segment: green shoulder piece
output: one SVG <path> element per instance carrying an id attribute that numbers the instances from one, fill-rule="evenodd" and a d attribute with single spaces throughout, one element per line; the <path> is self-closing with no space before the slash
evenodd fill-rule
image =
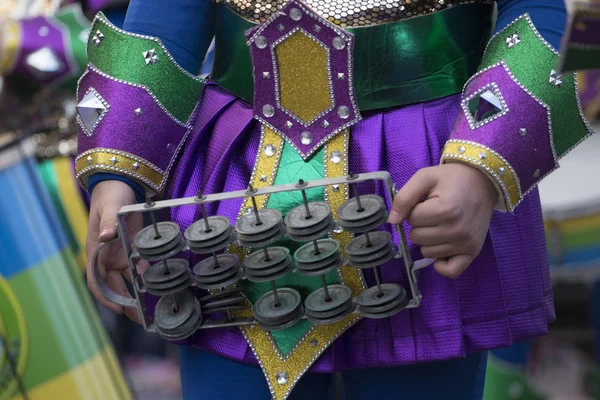
<path id="1" fill-rule="evenodd" d="M 200 96 L 204 81 L 181 68 L 158 38 L 134 34 L 122 30 L 115 26 L 100 12 L 93 21 L 87 43 L 87 50 L 88 62 L 104 73 L 119 80 L 146 87 L 174 117 L 185 123 L 191 116 Z"/>

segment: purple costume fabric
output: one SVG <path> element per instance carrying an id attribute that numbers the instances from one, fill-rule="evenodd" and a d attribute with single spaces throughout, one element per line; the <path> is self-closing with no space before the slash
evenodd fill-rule
<path id="1" fill-rule="evenodd" d="M 419 308 L 403 311 L 391 318 L 382 320 L 363 320 L 337 339 L 312 367 L 311 371 L 326 372 L 355 368 L 392 366 L 460 357 L 470 352 L 503 347 L 547 333 L 547 325 L 555 319 L 541 212 L 538 194 L 533 190 L 513 214 L 495 212 L 488 237 L 481 253 L 467 271 L 456 280 L 445 279 L 430 268 L 424 270 L 418 279 L 424 300 Z M 205 88 L 193 130 L 175 167 L 167 191 L 169 197 L 196 196 L 198 188 L 207 193 L 245 189 L 249 181 L 259 144 L 260 126 L 253 118 L 252 106 L 234 97 L 213 83 Z M 351 129 L 349 149 L 349 170 L 357 173 L 385 170 L 389 171 L 398 185 L 402 186 L 421 168 L 437 164 L 460 107 L 460 94 L 423 103 L 388 110 L 363 114 L 363 119 Z M 251 350 L 238 329 L 197 331 L 186 343 L 241 362 L 258 364 Z M 209 213 L 223 215 L 234 221 L 242 204 L 240 200 L 209 205 Z M 184 229 L 200 217 L 199 212 L 190 208 L 174 209 L 172 216 Z M 382 266 L 383 281 L 403 282 L 403 268 Z M 364 187 L 360 190 L 383 194 L 382 187 Z M 413 257 L 420 258 L 417 248 L 411 246 Z M 373 276 L 366 274 L 367 281 L 371 281 Z"/>

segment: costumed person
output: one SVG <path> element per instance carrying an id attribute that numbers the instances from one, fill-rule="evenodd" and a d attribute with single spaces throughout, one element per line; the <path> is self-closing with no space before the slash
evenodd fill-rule
<path id="1" fill-rule="evenodd" d="M 88 67 L 78 84 L 80 134 L 76 176 L 92 195 L 88 237 L 88 256 L 116 235 L 116 215 L 122 206 L 139 202 L 147 195 L 177 198 L 232 191 L 378 171 L 389 171 L 399 190 L 387 223 L 380 228 L 393 234 L 393 224 L 402 224 L 410 238 L 412 258 L 437 258 L 434 265 L 420 273 L 421 305 L 386 318 L 363 318 L 355 312 L 334 323 L 314 324 L 305 319 L 285 329 L 264 329 L 261 325 L 199 331 L 179 342 L 183 398 L 256 399 L 329 398 L 335 372 L 341 372 L 343 399 L 418 398 L 481 399 L 487 351 L 543 335 L 555 317 L 537 183 L 558 166 L 558 159 L 593 132 L 581 113 L 574 74 L 555 71 L 565 14 L 564 4 L 553 1 L 498 1 L 497 18 L 491 1 L 433 1 L 376 3 L 363 1 L 218 2 L 191 0 L 131 1 L 122 31 L 99 14 L 94 21 L 88 43 Z M 100 271 L 109 287 L 124 296 L 128 267 L 121 246 L 112 243 L 99 256 Z M 379 280 L 369 269 L 362 274 L 345 265 L 327 275 L 327 282 L 348 288 L 356 298 Z M 207 204 L 208 213 L 237 220 L 253 210 L 250 199 Z M 298 192 L 260 196 L 257 207 L 279 209 L 284 215 L 304 201 Z M 311 201 L 325 200 L 335 211 L 349 196 L 347 184 L 305 193 Z M 317 279 L 293 273 L 277 280 L 277 287 L 292 287 L 304 296 L 319 287 Z M 407 279 L 396 258 L 381 267 L 382 282 L 405 283 Z M 215 39 L 214 64 L 208 82 L 195 78 L 213 35 Z M 202 217 L 200 210 L 174 208 L 169 217 L 184 229 Z M 243 292 L 254 305 L 271 291 L 269 284 L 247 284 Z M 90 288 L 107 307 L 138 319 L 136 311 L 107 302 L 91 279 Z M 335 228 L 330 235 L 344 248 L 351 238 L 349 232 Z M 383 292 L 382 298 L 374 296 L 371 306 L 389 310 L 391 293 Z M 364 184 L 358 191 L 386 196 L 383 188 Z M 142 226 L 139 219 L 128 222 L 133 233 Z M 152 315 L 156 300 L 148 299 L 148 312 Z"/>

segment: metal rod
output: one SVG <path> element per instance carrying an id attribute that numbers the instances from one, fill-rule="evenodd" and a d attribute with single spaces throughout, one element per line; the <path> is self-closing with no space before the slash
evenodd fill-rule
<path id="1" fill-rule="evenodd" d="M 262 225 L 262 221 L 260 219 L 258 208 L 255 197 L 253 196 L 251 196 L 251 200 L 253 205 L 254 213 L 255 213 L 256 225 L 258 226 Z M 249 185 L 249 187 L 248 191 L 252 192 L 254 189 L 252 185 Z"/>
<path id="2" fill-rule="evenodd" d="M 311 213 L 310 212 L 309 203 L 307 197 L 305 189 L 301 190 L 302 195 L 306 213 L 305 215 L 305 219 L 311 219 L 312 217 Z M 305 184 L 304 180 L 300 179 L 299 181 L 299 185 L 303 185 Z"/>
<path id="3" fill-rule="evenodd" d="M 214 269 L 216 269 L 220 267 L 217 254 L 213 252 L 212 254 L 213 256 L 214 262 L 215 264 Z"/>
<path id="4" fill-rule="evenodd" d="M 318 244 L 317 240 L 314 240 L 313 242 L 315 253 L 313 254 L 317 255 L 321 254 L 321 252 L 318 246 Z"/>
<path id="5" fill-rule="evenodd" d="M 277 289 L 275 283 L 275 281 L 271 281 L 272 290 L 274 295 L 275 301 L 275 307 L 278 307 L 282 305 L 278 296 Z"/>
<path id="6" fill-rule="evenodd" d="M 160 233 L 158 229 L 156 218 L 154 212 L 150 211 L 150 215 L 154 229 L 155 233 L 155 235 L 154 239 L 158 239 L 161 237 Z"/>
<path id="7" fill-rule="evenodd" d="M 175 313 L 179 312 L 179 308 L 175 294 L 173 294 L 171 295 L 174 303 L 174 307 L 173 310 Z"/>
<path id="8" fill-rule="evenodd" d="M 326 302 L 330 302 L 332 300 L 329 293 L 327 284 L 326 280 L 325 275 L 321 275 L 321 279 L 323 287 L 325 294 L 325 300 Z"/>
<path id="9" fill-rule="evenodd" d="M 162 261 L 164 269 L 163 270 L 163 275 L 167 275 L 170 274 L 170 271 L 168 266 L 167 259 L 163 259 Z"/>
<path id="10" fill-rule="evenodd" d="M 371 243 L 369 232 L 365 232 L 364 234 L 366 242 L 366 247 L 372 247 L 372 241 Z"/>
<path id="11" fill-rule="evenodd" d="M 352 184 L 355 195 L 356 202 L 358 207 L 357 210 L 358 212 L 362 212 L 364 211 L 364 207 L 363 209 L 360 198 L 360 195 L 358 191 L 357 184 Z"/>
<path id="12" fill-rule="evenodd" d="M 375 267 L 374 268 L 374 274 L 378 291 L 378 295 L 383 295 L 383 291 L 381 286 L 380 275 L 379 267 L 377 266 Z"/>
<path id="13" fill-rule="evenodd" d="M 209 233 L 212 229 L 210 227 L 206 210 L 205 204 L 203 203 L 199 206 L 201 206 L 201 210 L 203 219 L 205 223 L 205 233 Z M 199 200 L 204 198 L 203 194 L 201 190 L 199 190 L 197 195 Z"/>
<path id="14" fill-rule="evenodd" d="M 268 248 L 265 246 L 263 249 L 264 255 L 265 257 L 265 261 L 269 261 L 271 260 L 268 252 Z"/>

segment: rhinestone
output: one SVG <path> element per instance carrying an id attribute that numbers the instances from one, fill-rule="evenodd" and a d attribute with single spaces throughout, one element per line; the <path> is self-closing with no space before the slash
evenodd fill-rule
<path id="1" fill-rule="evenodd" d="M 344 38 L 340 36 L 336 36 L 333 40 L 333 46 L 335 49 L 340 50 L 344 49 L 346 44 Z"/>
<path id="2" fill-rule="evenodd" d="M 536 169 L 534 173 L 534 177 L 537 178 L 539 177 L 541 173 L 539 169 Z"/>
<path id="3" fill-rule="evenodd" d="M 111 161 L 113 164 L 114 165 L 118 163 L 118 160 L 116 156 L 114 156 L 108 161 Z"/>
<path id="4" fill-rule="evenodd" d="M 318 345 L 318 341 L 316 339 L 312 339 L 311 341 L 311 345 L 314 347 L 316 347 Z"/>
<path id="5" fill-rule="evenodd" d="M 272 144 L 267 144 L 264 148 L 264 152 L 267 157 L 271 157 L 276 154 L 276 149 L 274 145 Z"/>
<path id="6" fill-rule="evenodd" d="M 549 79 L 549 83 L 557 87 L 561 87 L 561 86 L 563 82 L 563 74 L 560 74 L 555 71 L 556 70 L 551 70 L 550 76 Z"/>
<path id="7" fill-rule="evenodd" d="M 527 132 L 526 128 L 520 128 L 519 132 L 521 136 L 526 136 Z"/>
<path id="8" fill-rule="evenodd" d="M 49 28 L 47 26 L 43 26 L 39 28 L 38 32 L 39 36 L 44 37 L 48 35 L 49 33 Z"/>
<path id="9" fill-rule="evenodd" d="M 276 380 L 278 384 L 282 385 L 287 383 L 288 381 L 288 376 L 287 372 L 278 372 L 276 375 Z"/>
<path id="10" fill-rule="evenodd" d="M 95 127 L 108 111 L 109 106 L 95 89 L 90 89 L 83 99 L 78 103 L 76 107 L 78 115 L 78 119 L 85 133 L 89 136 L 92 134 Z"/>
<path id="11" fill-rule="evenodd" d="M 462 154 L 466 152 L 466 148 L 464 146 L 460 146 L 458 150 L 460 154 Z"/>
<path id="12" fill-rule="evenodd" d="M 505 167 L 500 167 L 498 170 L 498 172 L 501 176 L 505 174 Z"/>
<path id="13" fill-rule="evenodd" d="M 329 126 L 329 122 L 327 120 L 323 120 L 322 125 L 323 128 L 328 128 Z"/>
<path id="14" fill-rule="evenodd" d="M 270 78 L 270 72 L 268 71 L 264 71 L 263 74 L 263 78 L 268 79 Z"/>
<path id="15" fill-rule="evenodd" d="M 297 8 L 292 8 L 289 13 L 290 18 L 295 21 L 299 21 L 302 17 L 302 12 Z"/>
<path id="16" fill-rule="evenodd" d="M 138 162 L 136 162 L 131 166 L 136 170 L 138 170 L 140 167 Z"/>
<path id="17" fill-rule="evenodd" d="M 337 75 L 339 80 L 343 80 L 345 78 L 345 74 L 343 73 L 338 73 Z"/>
<path id="18" fill-rule="evenodd" d="M 334 233 L 339 234 L 343 232 L 343 228 L 339 225 L 336 225 L 333 230 Z"/>
<path id="19" fill-rule="evenodd" d="M 275 112 L 275 110 L 273 106 L 269 104 L 265 104 L 262 108 L 262 112 L 264 116 L 268 118 L 273 116 Z"/>
<path id="20" fill-rule="evenodd" d="M 95 34 L 92 39 L 92 41 L 97 48 L 100 45 L 104 38 L 104 35 L 100 32 L 102 31 L 97 30 Z"/>
<path id="21" fill-rule="evenodd" d="M 289 121 L 286 121 L 285 125 L 288 129 L 292 128 L 293 124 L 292 122 L 288 120 Z"/>
<path id="22" fill-rule="evenodd" d="M 314 25 L 314 29 L 317 33 L 321 32 L 322 27 L 319 25 Z"/>
<path id="23" fill-rule="evenodd" d="M 340 186 L 336 184 L 337 185 L 332 185 L 332 191 L 335 192 L 339 192 L 340 190 Z"/>
<path id="24" fill-rule="evenodd" d="M 509 49 L 520 43 L 520 38 L 518 34 L 516 33 L 514 33 L 506 38 L 505 41 Z"/>
<path id="25" fill-rule="evenodd" d="M 280 32 L 284 31 L 285 28 L 283 24 L 279 23 L 277 27 Z"/>
<path id="26" fill-rule="evenodd" d="M 267 180 L 267 176 L 265 175 L 261 175 L 260 177 L 260 181 L 262 182 L 266 182 Z"/>
<path id="27" fill-rule="evenodd" d="M 143 54 L 146 65 L 156 64 L 159 61 L 158 56 L 155 51 L 155 49 L 151 49 L 151 50 L 143 52 Z"/>
<path id="28" fill-rule="evenodd" d="M 140 116 L 143 115 L 143 112 L 141 108 L 136 108 L 134 112 L 135 112 L 136 116 Z"/>
<path id="29" fill-rule="evenodd" d="M 91 164 L 93 160 L 91 156 L 88 156 L 86 159 L 87 164 Z"/>
<path id="30" fill-rule="evenodd" d="M 260 35 L 256 37 L 255 42 L 256 45 L 259 49 L 263 49 L 267 47 L 268 43 L 267 37 Z"/>
<path id="31" fill-rule="evenodd" d="M 491 90 L 486 90 L 478 94 L 468 101 L 468 105 L 469 111 L 473 119 L 478 123 L 482 122 L 504 111 L 504 108 L 499 94 L 494 92 Z"/>
<path id="32" fill-rule="evenodd" d="M 342 155 L 341 152 L 337 151 L 333 151 L 330 155 L 330 161 L 335 164 L 339 164 L 340 163 L 342 159 Z"/>
<path id="33" fill-rule="evenodd" d="M 485 153 L 482 152 L 478 154 L 479 159 L 481 160 L 485 160 L 487 157 Z"/>
<path id="34" fill-rule="evenodd" d="M 57 73 L 64 68 L 64 64 L 53 50 L 49 47 L 44 47 L 28 55 L 26 59 L 26 63 L 33 73 L 42 78 L 49 74 Z"/>
<path id="35" fill-rule="evenodd" d="M 349 118 L 350 114 L 350 111 L 348 107 L 346 106 L 340 106 L 337 111 L 338 116 L 342 119 L 345 119 Z"/>
<path id="36" fill-rule="evenodd" d="M 309 132 L 307 131 L 303 131 L 301 135 L 301 143 L 304 145 L 310 145 L 312 142 L 312 134 Z"/>
<path id="37" fill-rule="evenodd" d="M 246 216 L 252 213 L 253 209 L 252 207 L 247 207 L 244 211 L 244 215 L 246 215 Z"/>

